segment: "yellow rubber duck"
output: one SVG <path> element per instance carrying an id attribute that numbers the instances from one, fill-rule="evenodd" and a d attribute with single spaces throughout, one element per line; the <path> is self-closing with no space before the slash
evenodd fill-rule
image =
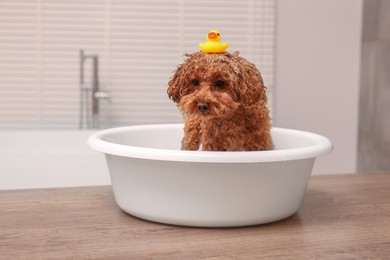
<path id="1" fill-rule="evenodd" d="M 220 33 L 216 30 L 211 30 L 208 34 L 206 38 L 207 41 L 204 43 L 200 43 L 199 46 L 202 51 L 208 53 L 217 53 L 226 52 L 224 51 L 228 48 L 228 44 L 226 43 L 220 43 L 221 37 L 220 38 Z"/>

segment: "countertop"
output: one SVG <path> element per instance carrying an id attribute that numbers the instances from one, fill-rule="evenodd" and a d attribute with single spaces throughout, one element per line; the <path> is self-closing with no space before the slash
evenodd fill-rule
<path id="1" fill-rule="evenodd" d="M 51 189 L 0 191 L 0 259 L 149 259 L 265 259 L 269 258 L 288 259 L 390 259 L 390 172 L 384 173 L 351 174 L 311 176 L 302 207 L 295 215 L 281 221 L 269 224 L 237 228 L 195 228 L 166 225 L 145 221 L 126 214 L 117 207 L 110 186 Z"/>

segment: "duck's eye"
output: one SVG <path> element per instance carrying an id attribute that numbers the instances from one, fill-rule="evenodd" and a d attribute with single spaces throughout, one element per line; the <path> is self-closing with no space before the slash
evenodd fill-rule
<path id="1" fill-rule="evenodd" d="M 191 82 L 194 86 L 198 86 L 200 84 L 199 80 L 195 79 L 191 80 Z"/>
<path id="2" fill-rule="evenodd" d="M 220 36 L 219 32 L 218 34 L 217 32 L 217 36 Z"/>
<path id="3" fill-rule="evenodd" d="M 214 85 L 219 88 L 223 88 L 227 85 L 226 84 L 225 82 L 221 80 L 218 80 L 214 82 Z"/>

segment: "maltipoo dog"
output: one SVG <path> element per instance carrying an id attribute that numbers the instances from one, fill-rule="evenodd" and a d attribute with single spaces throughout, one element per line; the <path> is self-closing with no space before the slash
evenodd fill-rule
<path id="1" fill-rule="evenodd" d="M 271 125 L 265 87 L 260 73 L 254 64 L 239 56 L 239 52 L 230 53 L 226 52 L 216 53 L 208 53 L 200 51 L 192 54 L 187 54 L 187 59 L 177 69 L 169 82 L 167 91 L 169 98 L 174 101 L 182 112 L 185 123 L 182 150 L 229 151 L 244 151 L 269 150 L 273 148 L 273 144 L 270 133 Z"/>

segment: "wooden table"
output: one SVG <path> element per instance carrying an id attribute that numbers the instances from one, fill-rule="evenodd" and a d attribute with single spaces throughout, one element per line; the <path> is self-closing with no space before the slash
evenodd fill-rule
<path id="1" fill-rule="evenodd" d="M 390 259 L 390 173 L 334 175 L 311 177 L 303 205 L 297 214 L 284 220 L 270 224 L 239 228 L 196 228 L 173 226 L 149 222 L 129 216 L 117 207 L 114 200 L 111 187 L 96 187 L 8 191 L 0 191 L 0 259 L 83 259 L 87 258 L 116 259 L 258 259 L 276 258 L 281 259 Z"/>

